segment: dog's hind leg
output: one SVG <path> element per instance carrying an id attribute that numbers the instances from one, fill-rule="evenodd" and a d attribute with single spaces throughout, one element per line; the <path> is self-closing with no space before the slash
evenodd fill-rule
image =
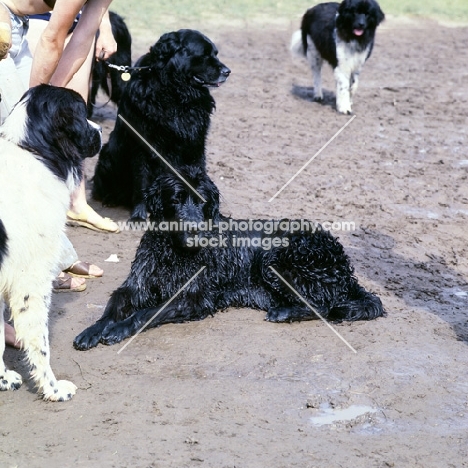
<path id="1" fill-rule="evenodd" d="M 351 285 L 350 292 L 348 299 L 333 306 L 330 311 L 328 318 L 335 321 L 344 321 L 371 320 L 386 315 L 386 314 L 381 301 L 378 297 L 362 288 L 356 281 L 355 283 Z"/>
<path id="2" fill-rule="evenodd" d="M 8 370 L 5 365 L 3 360 L 3 356 L 5 349 L 5 334 L 4 325 L 5 327 L 4 319 L 5 303 L 0 296 L 0 391 L 11 390 L 15 390 L 19 388 L 22 383 L 22 379 L 20 375 L 12 370 Z"/>
<path id="3" fill-rule="evenodd" d="M 17 339 L 21 341 L 31 368 L 31 375 L 43 396 L 44 400 L 59 401 L 65 401 L 71 399 L 76 390 L 76 386 L 71 382 L 65 380 L 57 381 L 50 366 L 50 353 L 48 333 L 48 314 L 51 292 L 51 285 L 47 278 L 42 278 L 42 284 L 38 283 L 38 276 L 25 274 L 24 276 L 30 281 L 35 279 L 34 292 L 25 295 L 24 291 L 29 291 L 23 288 L 11 291 L 9 303 L 16 331 Z M 29 290 L 33 289 L 29 285 Z"/>
<path id="4" fill-rule="evenodd" d="M 307 59 L 311 67 L 313 76 L 314 84 L 314 99 L 318 101 L 323 101 L 322 81 L 322 77 L 321 73 L 323 64 L 323 60 L 320 54 L 316 48 L 311 38 L 308 35 L 307 39 L 308 43 L 307 54 Z"/>

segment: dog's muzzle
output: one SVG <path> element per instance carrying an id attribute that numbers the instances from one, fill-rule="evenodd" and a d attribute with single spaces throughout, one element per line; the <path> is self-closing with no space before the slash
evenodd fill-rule
<path id="1" fill-rule="evenodd" d="M 93 128 L 99 132 L 100 139 L 101 143 L 101 148 L 102 146 L 102 127 L 94 122 L 90 120 L 87 120 L 89 125 Z"/>
<path id="2" fill-rule="evenodd" d="M 194 76 L 193 79 L 198 83 L 203 86 L 208 87 L 218 87 L 222 85 L 227 79 L 231 73 L 231 70 L 227 67 L 223 65 L 220 70 L 218 79 L 217 80 L 213 82 L 209 82 L 204 80 L 200 77 L 198 76 Z"/>

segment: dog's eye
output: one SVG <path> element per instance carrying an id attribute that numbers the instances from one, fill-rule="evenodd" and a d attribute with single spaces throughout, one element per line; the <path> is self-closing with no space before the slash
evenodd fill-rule
<path id="1" fill-rule="evenodd" d="M 180 199 L 176 197 L 173 197 L 172 200 L 171 199 L 173 205 L 177 205 L 181 203 Z"/>

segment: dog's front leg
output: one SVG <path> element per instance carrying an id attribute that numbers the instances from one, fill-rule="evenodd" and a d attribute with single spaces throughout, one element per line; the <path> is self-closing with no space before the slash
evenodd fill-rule
<path id="1" fill-rule="evenodd" d="M 147 215 L 146 204 L 144 199 L 146 190 L 149 184 L 150 174 L 150 169 L 148 165 L 145 161 L 146 155 L 145 153 L 140 153 L 135 158 L 135 163 L 133 169 L 133 186 L 132 203 L 133 209 L 130 218 L 131 221 L 146 221 Z"/>
<path id="2" fill-rule="evenodd" d="M 167 323 L 178 323 L 186 321 L 197 320 L 205 318 L 209 314 L 205 313 L 201 313 L 197 307 L 189 301 L 176 301 L 167 305 L 163 305 L 139 310 L 135 311 L 133 315 L 123 320 L 110 325 L 102 332 L 101 341 L 103 344 L 110 345 L 117 343 L 148 328 L 152 328 Z"/>
<path id="3" fill-rule="evenodd" d="M 338 112 L 345 114 L 352 114 L 351 91 L 351 74 L 348 70 L 343 70 L 339 67 L 335 67 L 334 74 L 336 82 L 336 107 Z"/>
<path id="4" fill-rule="evenodd" d="M 36 291 L 34 295 L 21 296 L 13 295 L 10 306 L 15 327 L 17 339 L 21 341 L 31 368 L 31 375 L 43 396 L 44 400 L 57 401 L 65 401 L 71 399 L 77 388 L 72 382 L 64 380 L 57 380 L 50 366 L 50 353 L 48 333 L 48 313 L 50 302 L 50 287 L 48 292 L 44 294 Z"/>
<path id="5" fill-rule="evenodd" d="M 350 92 L 351 99 L 351 103 L 352 105 L 352 100 L 357 90 L 358 86 L 360 71 L 355 71 L 357 72 L 352 73 L 351 77 Z"/>

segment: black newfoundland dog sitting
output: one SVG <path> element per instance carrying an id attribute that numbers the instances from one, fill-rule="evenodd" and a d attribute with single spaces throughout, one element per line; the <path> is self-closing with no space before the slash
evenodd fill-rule
<path id="1" fill-rule="evenodd" d="M 205 143 L 215 102 L 209 91 L 209 87 L 218 87 L 228 78 L 230 71 L 217 57 L 217 48 L 206 36 L 195 30 L 181 30 L 164 34 L 148 53 L 139 59 L 121 98 L 118 112 L 141 136 L 145 142 L 119 118 L 108 142 L 101 151 L 94 175 L 93 197 L 110 206 L 122 205 L 131 208 L 131 219 L 146 219 L 147 211 L 144 201 L 144 192 L 152 184 L 162 168 L 167 169 L 157 155 L 148 147 L 147 142 L 167 161 L 176 168 L 188 164 L 205 168 Z"/>
<path id="2" fill-rule="evenodd" d="M 335 321 L 370 320 L 385 314 L 380 299 L 360 286 L 341 244 L 326 230 L 304 230 L 304 221 L 233 220 L 219 214 L 219 190 L 200 168 L 187 168 L 181 175 L 197 190 L 197 195 L 172 173 L 161 174 L 148 192 L 147 202 L 153 229 L 145 233 L 138 248 L 128 278 L 112 295 L 101 319 L 74 339 L 74 346 L 81 351 L 95 346 L 100 342 L 108 345 L 117 343 L 136 333 L 149 322 L 148 327 L 154 327 L 166 323 L 199 320 L 229 307 L 246 307 L 267 311 L 266 321 L 279 322 L 316 319 L 317 315 L 287 286 L 277 274 L 281 275 L 305 301 L 323 317 Z M 199 272 L 190 284 L 185 284 Z"/>

